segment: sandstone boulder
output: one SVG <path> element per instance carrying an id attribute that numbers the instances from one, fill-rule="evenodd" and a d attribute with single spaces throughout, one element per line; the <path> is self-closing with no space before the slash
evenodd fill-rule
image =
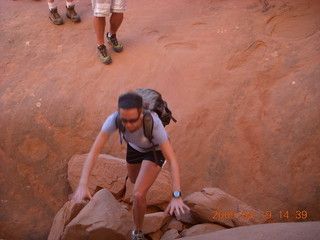
<path id="1" fill-rule="evenodd" d="M 143 230 L 144 234 L 147 234 L 155 232 L 161 229 L 161 227 L 167 223 L 172 217 L 166 213 L 164 212 L 158 212 L 154 213 L 146 214 L 144 220 Z"/>
<path id="2" fill-rule="evenodd" d="M 172 229 L 164 233 L 162 237 L 161 236 L 161 240 L 167 240 L 180 239 L 181 237 L 179 233 L 176 229 Z"/>
<path id="3" fill-rule="evenodd" d="M 165 227 L 165 231 L 172 230 L 170 229 L 175 229 L 179 231 L 182 231 L 184 226 L 182 222 L 178 221 L 176 218 L 172 218 Z"/>
<path id="4" fill-rule="evenodd" d="M 124 240 L 130 238 L 131 232 L 133 228 L 132 217 L 121 205 L 108 190 L 104 189 L 96 193 L 93 198 L 80 212 L 66 227 L 61 240 L 89 239 L 100 240 L 110 239 L 115 240 Z"/>
<path id="5" fill-rule="evenodd" d="M 219 231 L 211 233 L 198 235 L 196 236 L 179 238 L 182 240 L 214 240 L 218 239 L 229 240 L 242 240 L 246 239 L 263 240 L 268 240 L 272 239 L 281 240 L 316 240 L 320 239 L 320 221 L 316 222 L 282 223 L 259 224 L 250 226 L 245 226 L 229 229 Z"/>
<path id="6" fill-rule="evenodd" d="M 248 225 L 255 224 L 263 223 L 267 220 L 262 216 L 261 211 L 249 206 L 242 202 L 238 199 L 232 196 L 217 188 L 204 188 L 200 192 L 196 192 L 188 196 L 184 199 L 185 203 L 189 206 L 192 214 L 199 222 L 211 222 L 220 224 L 227 227 L 231 227 Z"/>
<path id="7" fill-rule="evenodd" d="M 181 214 L 176 216 L 176 219 L 181 222 L 184 223 L 192 225 L 195 225 L 200 223 L 203 222 L 198 220 L 200 219 L 196 219 L 192 212 L 190 211 L 185 211 L 185 213 L 181 213 Z"/>
<path id="8" fill-rule="evenodd" d="M 226 228 L 220 225 L 212 223 L 205 223 L 201 224 L 195 225 L 188 229 L 183 230 L 180 234 L 183 237 L 194 236 L 202 234 L 215 232 L 221 230 L 226 229 Z"/>
<path id="9" fill-rule="evenodd" d="M 115 196 L 119 197 L 123 194 L 125 186 L 125 181 L 127 174 L 126 162 L 122 159 L 114 157 L 110 155 L 104 154 L 100 154 L 90 174 L 88 186 L 92 195 L 97 188 L 103 188 L 107 189 L 112 192 Z M 83 166 L 86 160 L 87 154 L 81 155 L 74 155 L 68 163 L 68 177 L 69 183 L 73 191 L 75 191 L 78 185 L 82 172 Z"/>
<path id="10" fill-rule="evenodd" d="M 64 204 L 64 205 L 58 212 L 55 217 L 48 237 L 48 240 L 60 240 L 66 226 L 83 208 L 87 203 L 86 201 L 78 202 L 73 201 L 69 201 Z"/>
<path id="11" fill-rule="evenodd" d="M 149 190 L 147 194 L 147 205 L 150 206 L 156 206 L 160 208 L 161 210 L 165 210 L 166 207 L 170 201 L 172 197 L 172 191 L 171 178 L 170 171 L 166 170 L 167 169 L 162 169 L 154 183 Z M 129 203 L 132 203 L 132 193 L 134 185 L 128 180 L 126 186 L 125 198 L 124 200 Z"/>
<path id="12" fill-rule="evenodd" d="M 163 233 L 160 229 L 159 231 L 151 233 L 147 235 L 149 237 L 146 239 L 155 240 L 160 240 L 163 234 Z"/>

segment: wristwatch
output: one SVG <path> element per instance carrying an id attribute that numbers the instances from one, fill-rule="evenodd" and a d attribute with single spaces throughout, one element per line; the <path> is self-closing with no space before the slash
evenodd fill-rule
<path id="1" fill-rule="evenodd" d="M 181 197 L 181 192 L 177 190 L 175 190 L 172 195 L 173 195 L 174 198 L 178 198 Z"/>

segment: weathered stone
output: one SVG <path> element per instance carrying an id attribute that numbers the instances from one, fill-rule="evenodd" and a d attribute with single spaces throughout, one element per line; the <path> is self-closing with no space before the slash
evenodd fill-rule
<path id="1" fill-rule="evenodd" d="M 249 226 L 238 227 L 230 229 L 223 230 L 211 233 L 198 235 L 191 237 L 184 237 L 180 240 L 211 240 L 215 239 L 232 240 L 242 240 L 246 239 L 263 240 L 268 240 L 272 239 L 281 240 L 315 240 L 320 239 L 320 222 L 300 222 L 298 223 L 279 223 L 261 224 Z"/>
<path id="2" fill-rule="evenodd" d="M 121 205 L 108 190 L 104 189 L 96 193 L 93 198 L 71 222 L 66 227 L 63 235 L 62 240 L 89 239 L 100 240 L 110 239 L 117 240 L 124 240 L 130 238 L 132 229 L 133 229 L 132 217 Z"/>
<path id="3" fill-rule="evenodd" d="M 180 234 L 183 237 L 194 236 L 207 233 L 210 233 L 221 230 L 226 229 L 226 228 L 220 225 L 212 223 L 205 223 L 201 224 L 195 225 L 188 229 L 183 230 Z"/>
<path id="4" fill-rule="evenodd" d="M 175 218 L 172 218 L 164 228 L 164 231 L 167 231 L 173 229 L 177 229 L 175 230 L 182 231 L 183 229 L 183 223 L 179 221 Z"/>
<path id="5" fill-rule="evenodd" d="M 184 199 L 185 203 L 189 206 L 194 217 L 198 219 L 199 222 L 211 222 L 220 224 L 229 227 L 241 226 L 262 223 L 263 223 L 267 220 L 261 215 L 261 211 L 258 210 L 245 204 L 236 198 L 217 188 L 204 188 L 200 192 L 196 192 L 188 196 Z"/>
<path id="6" fill-rule="evenodd" d="M 161 227 L 165 224 L 170 220 L 171 216 L 164 212 L 155 212 L 157 213 L 146 214 L 144 219 L 143 232 L 146 234 L 152 233 L 157 231 L 161 229 Z"/>
<path id="7" fill-rule="evenodd" d="M 179 237 L 179 240 L 181 236 L 180 235 L 176 229 L 172 229 L 164 233 L 162 237 L 161 236 L 161 240 L 167 240 L 178 239 Z"/>
<path id="8" fill-rule="evenodd" d="M 160 229 L 159 231 L 148 234 L 147 234 L 150 239 L 153 240 L 160 240 L 163 234 L 163 233 Z"/>
<path id="9" fill-rule="evenodd" d="M 189 224 L 191 225 L 195 225 L 199 223 L 199 221 L 197 221 L 193 215 L 194 214 L 190 211 L 185 211 L 185 213 L 181 213 L 180 215 L 176 215 L 177 220 L 183 223 Z"/>
<path id="10" fill-rule="evenodd" d="M 114 157 L 110 155 L 104 154 L 100 154 L 90 174 L 88 186 L 91 193 L 92 194 L 98 187 L 107 189 L 113 193 L 114 195 L 119 197 L 124 191 L 125 185 L 125 181 L 127 174 L 126 162 L 122 159 Z M 69 183 L 73 191 L 75 191 L 78 185 L 82 172 L 83 166 L 86 160 L 88 154 L 84 154 L 82 155 L 74 155 L 71 159 L 68 164 L 68 177 Z"/>
<path id="11" fill-rule="evenodd" d="M 64 205 L 58 212 L 55 217 L 53 221 L 52 225 L 48 238 L 48 240 L 60 240 L 63 234 L 64 230 L 66 226 L 83 208 L 87 203 L 86 201 L 77 202 L 73 201 L 69 201 L 64 204 Z"/>
<path id="12" fill-rule="evenodd" d="M 161 210 L 165 210 L 172 197 L 172 193 L 171 176 L 169 171 L 164 169 L 162 169 L 154 183 L 150 188 L 147 194 L 147 205 L 150 206 L 156 206 L 160 208 Z M 131 203 L 132 203 L 132 193 L 134 185 L 128 180 L 126 186 L 125 201 Z"/>

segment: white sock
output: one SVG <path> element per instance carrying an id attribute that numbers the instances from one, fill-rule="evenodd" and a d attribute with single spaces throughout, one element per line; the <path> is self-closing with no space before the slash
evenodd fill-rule
<path id="1" fill-rule="evenodd" d="M 50 10 L 56 7 L 55 3 L 53 2 L 54 3 L 49 3 L 48 1 L 48 5 L 49 9 Z"/>
<path id="2" fill-rule="evenodd" d="M 66 1 L 66 5 L 67 7 L 74 6 L 74 4 L 75 3 L 71 2 Z"/>

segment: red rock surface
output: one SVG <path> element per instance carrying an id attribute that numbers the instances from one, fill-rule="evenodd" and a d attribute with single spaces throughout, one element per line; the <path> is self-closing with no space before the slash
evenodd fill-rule
<path id="1" fill-rule="evenodd" d="M 54 219 L 52 225 L 48 238 L 48 240 L 52 240 L 61 239 L 66 226 L 73 220 L 86 205 L 88 201 L 75 202 L 71 200 L 71 201 L 66 202 L 60 210 L 59 210 Z"/>
<path id="2" fill-rule="evenodd" d="M 133 228 L 132 215 L 126 210 L 122 206 L 114 197 L 110 191 L 103 189 L 94 194 L 93 198 L 65 228 L 61 240 L 88 239 L 94 239 L 101 240 L 106 239 L 123 240 L 131 238 L 131 232 Z"/>
<path id="3" fill-rule="evenodd" d="M 185 240 L 214 240 L 218 239 L 233 240 L 252 239 L 259 240 L 267 240 L 271 239 L 284 240 L 298 240 L 302 239 L 307 240 L 314 240 L 319 239 L 320 235 L 320 229 L 319 231 L 320 222 L 305 222 L 295 223 L 289 222 L 291 223 L 276 223 L 255 225 L 251 226 L 247 226 L 229 229 L 214 232 L 190 237 L 184 237 L 178 239 Z"/>
<path id="4" fill-rule="evenodd" d="M 212 233 L 217 231 L 226 229 L 226 228 L 222 226 L 217 224 L 208 223 L 205 223 L 201 224 L 195 225 L 188 229 L 186 229 L 181 232 L 181 236 L 184 237 L 194 236 L 203 234 L 208 233 Z"/>
<path id="5" fill-rule="evenodd" d="M 184 198 L 184 202 L 188 205 L 193 216 L 198 222 L 207 223 L 216 223 L 228 227 L 234 227 L 257 224 L 261 224 L 266 222 L 267 218 L 264 214 L 261 214 L 262 211 L 254 208 L 242 202 L 238 199 L 226 193 L 220 189 L 214 188 L 203 188 L 200 192 L 196 192 Z"/>
<path id="6" fill-rule="evenodd" d="M 249 0 L 240 1 L 202 0 L 197 2 L 176 0 L 166 1 L 150 1 L 144 0 L 128 1 L 128 10 L 118 35 L 125 48 L 122 54 L 111 52 L 113 64 L 107 67 L 100 63 L 97 56 L 90 1 L 76 1 L 76 8 L 83 19 L 80 24 L 74 24 L 65 18 L 63 1 L 56 1 L 66 24 L 56 27 L 49 21 L 46 1 L 9 1 L 0 2 L 0 46 L 1 50 L 0 67 L 1 76 L 0 89 L 0 185 L 1 212 L 0 217 L 0 239 L 47 239 L 54 216 L 66 201 L 71 191 L 67 181 L 67 163 L 73 155 L 87 153 L 106 116 L 114 111 L 119 93 L 140 87 L 148 87 L 160 90 L 179 122 L 167 128 L 179 159 L 183 193 L 189 194 L 204 187 L 217 187 L 254 207 L 273 212 L 273 221 L 288 221 L 285 217 L 279 218 L 279 211 L 290 211 L 289 221 L 297 221 L 296 210 L 306 210 L 308 214 L 307 220 L 320 220 L 319 206 L 320 198 L 319 142 L 320 134 L 319 86 L 320 66 L 319 30 L 320 22 L 320 2 L 316 0 L 293 0 L 271 1 Z M 118 137 L 116 133 L 102 152 L 124 158 L 125 146 L 118 145 Z"/>
<path id="7" fill-rule="evenodd" d="M 127 172 L 127 168 L 126 163 L 124 159 L 116 158 L 110 155 L 104 154 L 100 154 L 96 160 L 93 168 L 90 174 L 88 187 L 90 191 L 91 195 L 99 189 L 104 188 L 109 190 L 113 194 L 117 197 L 121 197 L 124 193 L 126 182 Z M 83 166 L 87 158 L 87 154 L 80 155 L 76 153 L 71 159 L 68 163 L 68 180 L 73 192 L 75 191 L 78 186 L 79 182 L 82 172 Z"/>

